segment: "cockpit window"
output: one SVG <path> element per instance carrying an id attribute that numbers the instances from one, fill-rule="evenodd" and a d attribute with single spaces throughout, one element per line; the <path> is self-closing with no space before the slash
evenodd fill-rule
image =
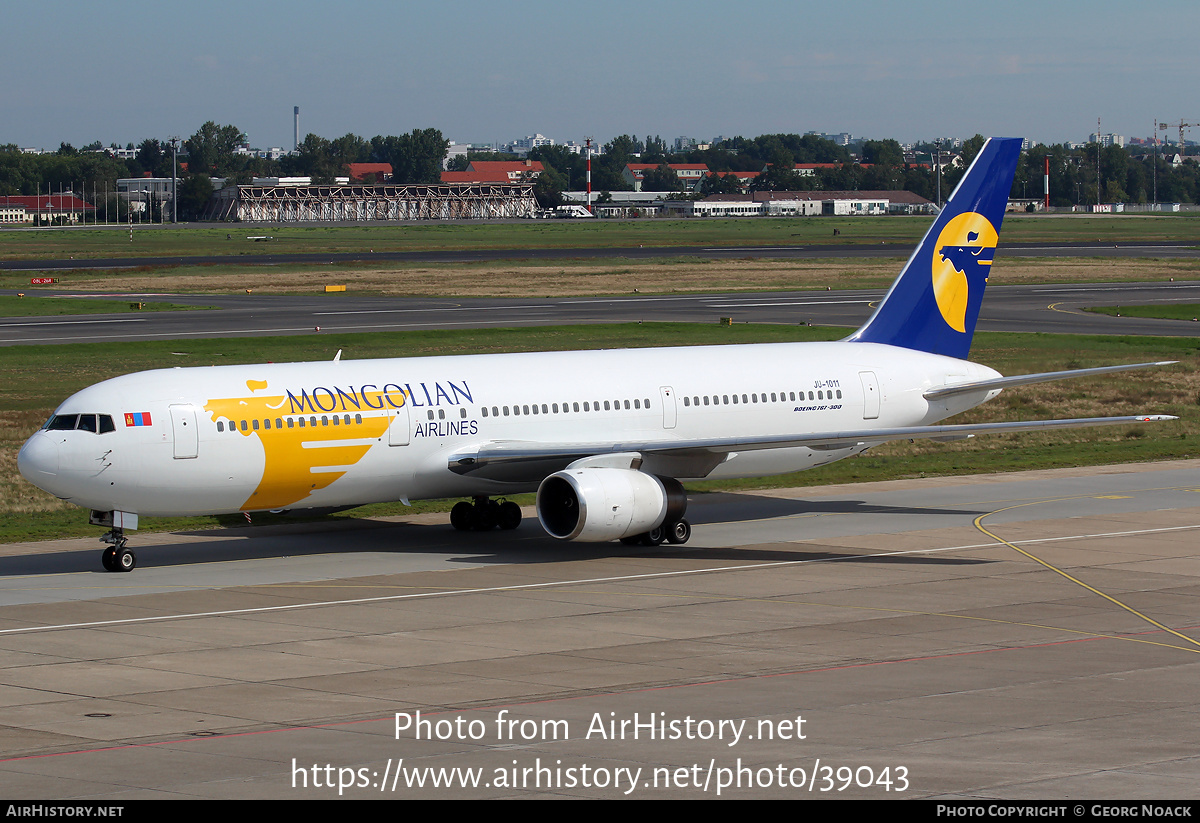
<path id="1" fill-rule="evenodd" d="M 61 431 L 78 430 L 101 434 L 115 432 L 115 427 L 112 416 L 105 414 L 86 413 L 79 414 L 53 415 L 44 426 L 44 430 Z"/>
<path id="2" fill-rule="evenodd" d="M 79 415 L 75 414 L 69 414 L 67 415 L 56 415 L 51 417 L 46 426 L 47 430 L 74 430 L 77 425 Z"/>

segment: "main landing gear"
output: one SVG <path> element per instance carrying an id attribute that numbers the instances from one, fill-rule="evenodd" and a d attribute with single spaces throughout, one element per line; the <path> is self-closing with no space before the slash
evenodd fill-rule
<path id="1" fill-rule="evenodd" d="M 665 523 L 654 529 L 642 534 L 621 538 L 621 542 L 626 545 L 640 545 L 654 547 L 666 542 L 677 545 L 686 543 L 690 539 L 692 530 L 689 522 L 685 519 L 680 519 L 669 524 Z"/>
<path id="2" fill-rule="evenodd" d="M 112 544 L 102 552 L 102 564 L 108 572 L 128 572 L 134 570 L 137 562 L 135 553 L 127 546 L 128 540 L 124 534 L 123 529 L 114 527 L 100 538 L 102 543 Z"/>
<path id="3" fill-rule="evenodd" d="M 451 509 L 450 520 L 455 529 L 465 531 L 487 531 L 497 528 L 504 530 L 512 530 L 517 528 L 522 518 L 520 506 L 511 501 L 494 501 L 485 496 L 475 497 L 473 503 L 459 502 Z"/>

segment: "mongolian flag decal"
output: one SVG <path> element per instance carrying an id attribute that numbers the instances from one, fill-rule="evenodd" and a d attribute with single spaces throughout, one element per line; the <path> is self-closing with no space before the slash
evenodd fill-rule
<path id="1" fill-rule="evenodd" d="M 151 414 L 148 412 L 138 412 L 132 413 L 126 412 L 124 415 L 125 425 L 128 427 L 143 426 L 151 426 Z"/>

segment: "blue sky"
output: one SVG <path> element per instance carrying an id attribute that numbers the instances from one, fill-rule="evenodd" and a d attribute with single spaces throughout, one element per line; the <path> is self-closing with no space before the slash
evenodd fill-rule
<path id="1" fill-rule="evenodd" d="M 601 143 L 621 133 L 698 138 L 816 130 L 906 141 L 940 136 L 1013 135 L 1048 142 L 1085 139 L 1101 117 L 1103 132 L 1148 137 L 1154 120 L 1200 122 L 1196 92 L 1200 2 L 1158 2 L 858 2 L 854 3 L 609 0 L 603 3 L 541 2 L 267 2 L 216 0 L 189 5 L 139 1 L 28 3 L 4 0 L 0 39 L 7 79 L 0 86 L 0 142 L 55 149 L 59 142 L 138 142 L 146 137 L 189 136 L 206 120 L 235 125 L 258 147 L 292 146 L 292 106 L 301 106 L 301 132 L 332 138 L 351 132 L 367 137 L 433 127 L 457 142 L 508 141 L 537 131 L 562 142 L 593 136 Z"/>

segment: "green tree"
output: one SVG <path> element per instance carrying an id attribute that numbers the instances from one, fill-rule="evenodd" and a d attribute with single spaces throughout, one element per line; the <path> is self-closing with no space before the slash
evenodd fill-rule
<path id="1" fill-rule="evenodd" d="M 742 180 L 733 173 L 710 173 L 701 184 L 703 194 L 739 194 L 743 193 L 745 186 Z"/>
<path id="2" fill-rule="evenodd" d="M 440 130 L 430 128 L 422 130 L 414 130 L 409 134 L 396 137 L 391 149 L 391 154 L 387 161 L 391 163 L 393 170 L 393 181 L 397 183 L 428 184 L 435 184 L 439 182 L 444 159 L 450 142 L 444 139 Z"/>
<path id="3" fill-rule="evenodd" d="M 339 170 L 339 163 L 334 159 L 330 141 L 317 135 L 309 133 L 299 146 L 296 161 L 296 168 L 301 175 L 310 177 L 313 184 L 331 184 Z"/>
<path id="4" fill-rule="evenodd" d="M 685 190 L 686 186 L 679 178 L 677 174 L 665 161 L 655 168 L 646 170 L 643 174 L 641 187 L 642 191 L 653 192 L 680 192 Z"/>
<path id="5" fill-rule="evenodd" d="M 179 186 L 178 195 L 178 215 L 181 220 L 197 220 L 202 216 L 213 193 L 213 188 L 209 175 L 202 173 L 190 174 Z"/>
<path id="6" fill-rule="evenodd" d="M 565 189 L 565 183 L 563 179 L 552 167 L 546 166 L 543 171 L 534 182 L 534 195 L 540 208 L 546 209 L 553 208 L 563 204 L 563 193 Z"/>
<path id="7" fill-rule="evenodd" d="M 238 165 L 234 151 L 238 146 L 246 141 L 246 135 L 234 126 L 223 126 L 209 120 L 193 135 L 185 143 L 188 155 L 189 170 L 194 173 L 213 174 L 222 175 L 236 170 Z"/>
<path id="8" fill-rule="evenodd" d="M 863 143 L 863 163 L 893 167 L 899 167 L 904 165 L 903 151 L 899 143 L 893 139 L 877 141 L 870 140 Z"/>
<path id="9" fill-rule="evenodd" d="M 551 168 L 560 175 L 564 177 L 565 190 L 582 190 L 586 185 L 586 156 L 572 152 L 564 146 L 540 146 L 529 151 L 528 158 L 542 162 L 544 167 Z"/>

